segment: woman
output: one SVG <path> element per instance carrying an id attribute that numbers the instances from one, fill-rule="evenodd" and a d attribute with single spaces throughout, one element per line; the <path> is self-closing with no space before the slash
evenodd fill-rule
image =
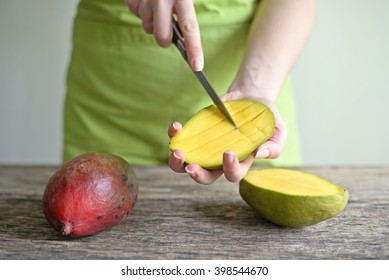
<path id="1" fill-rule="evenodd" d="M 288 75 L 304 45 L 312 27 L 314 11 L 314 0 L 164 0 L 126 0 L 129 12 L 121 0 L 80 0 L 74 26 L 72 58 L 68 74 L 68 88 L 65 104 L 65 126 L 64 161 L 68 160 L 83 152 L 96 151 L 118 154 L 134 165 L 158 165 L 166 163 L 169 158 L 169 166 L 176 172 L 186 172 L 196 181 L 203 184 L 210 184 L 223 174 L 229 181 L 239 181 L 247 172 L 255 158 L 272 160 L 265 164 L 296 165 L 300 163 L 300 156 L 293 97 Z M 241 99 L 253 99 L 267 104 L 273 111 L 276 117 L 276 130 L 272 138 L 261 146 L 246 160 L 239 162 L 233 151 L 225 151 L 223 159 L 223 169 L 214 171 L 205 170 L 195 164 L 184 165 L 185 155 L 180 151 L 173 151 L 169 156 L 168 139 L 165 135 L 166 128 L 172 124 L 167 131 L 170 137 L 179 132 L 183 124 L 200 109 L 210 104 L 210 100 L 176 49 L 171 46 L 172 30 L 170 17 L 175 13 L 184 36 L 189 59 L 193 70 L 203 70 L 219 93 L 225 93 L 222 100 Z"/>

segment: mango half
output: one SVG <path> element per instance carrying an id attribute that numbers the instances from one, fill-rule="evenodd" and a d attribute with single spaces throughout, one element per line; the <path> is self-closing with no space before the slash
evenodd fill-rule
<path id="1" fill-rule="evenodd" d="M 247 174 L 240 182 L 239 187 L 240 194 L 244 201 L 261 215 L 262 217 L 275 224 L 288 227 L 299 227 L 313 224 L 335 217 L 346 207 L 349 197 L 348 191 L 344 188 L 315 175 L 301 171 L 289 169 L 275 168 L 258 170 L 251 170 Z"/>
<path id="2" fill-rule="evenodd" d="M 240 160 L 247 158 L 255 149 L 269 139 L 273 134 L 275 127 L 275 120 L 272 111 L 265 105 L 259 102 L 251 100 L 233 100 L 224 103 L 236 123 L 237 127 L 234 126 L 225 115 L 220 112 L 218 108 L 214 105 L 209 106 L 201 110 L 196 114 L 186 123 L 181 131 L 171 139 L 169 148 L 173 151 L 178 149 L 184 152 L 186 163 L 194 163 L 198 164 L 204 168 L 211 169 L 221 168 L 222 164 L 224 151 L 231 150 L 235 152 Z"/>

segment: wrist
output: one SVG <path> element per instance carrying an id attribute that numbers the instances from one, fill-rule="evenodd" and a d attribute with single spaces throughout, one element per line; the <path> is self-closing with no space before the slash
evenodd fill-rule
<path id="1" fill-rule="evenodd" d="M 275 102 L 277 98 L 282 85 L 278 85 L 278 84 L 273 77 L 267 73 L 261 71 L 261 73 L 255 75 L 252 71 L 240 71 L 232 83 L 229 89 L 229 92 L 234 92 L 238 95 L 239 99 L 255 99 L 253 100 L 266 99 Z M 258 69 L 255 70 L 259 71 Z"/>

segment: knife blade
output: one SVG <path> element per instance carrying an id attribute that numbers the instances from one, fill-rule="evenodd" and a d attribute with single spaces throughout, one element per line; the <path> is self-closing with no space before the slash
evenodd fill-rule
<path id="1" fill-rule="evenodd" d="M 209 96 L 213 102 L 222 113 L 230 120 L 233 125 L 237 128 L 237 126 L 231 115 L 218 95 L 212 85 L 207 78 L 203 71 L 193 71 L 195 75 Z M 174 17 L 172 17 L 173 35 L 173 42 L 187 63 L 190 65 L 184 43 L 184 38 L 177 22 Z"/>

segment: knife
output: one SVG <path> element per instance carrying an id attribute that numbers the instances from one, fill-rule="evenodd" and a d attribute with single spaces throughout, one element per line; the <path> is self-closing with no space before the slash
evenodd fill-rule
<path id="1" fill-rule="evenodd" d="M 205 75 L 203 71 L 193 71 L 195 75 L 202 85 L 209 96 L 220 111 L 230 120 L 233 125 L 237 128 L 237 126 L 224 104 L 209 81 Z M 173 44 L 177 47 L 181 54 L 188 64 L 190 64 L 188 60 L 186 49 L 184 43 L 184 38 L 177 22 L 174 17 L 172 17 L 173 35 Z"/>

